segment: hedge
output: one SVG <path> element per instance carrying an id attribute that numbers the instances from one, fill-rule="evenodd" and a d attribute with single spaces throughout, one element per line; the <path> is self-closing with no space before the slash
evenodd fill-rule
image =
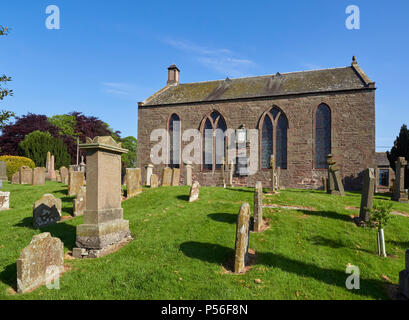
<path id="1" fill-rule="evenodd" d="M 35 166 L 34 162 L 30 159 L 25 157 L 5 155 L 6 156 L 0 156 L 0 161 L 4 161 L 6 162 L 7 174 L 8 179 L 11 180 L 12 175 L 18 171 L 20 167 L 25 166 L 27 166 L 31 168 L 35 168 Z"/>

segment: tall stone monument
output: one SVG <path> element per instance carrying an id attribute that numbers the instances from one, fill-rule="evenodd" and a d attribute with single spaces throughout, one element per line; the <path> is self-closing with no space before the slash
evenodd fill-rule
<path id="1" fill-rule="evenodd" d="M 328 184 L 327 193 L 329 194 L 345 196 L 344 186 L 343 186 L 339 167 L 334 160 L 332 154 L 327 155 L 328 173 Z"/>
<path id="2" fill-rule="evenodd" d="M 129 152 L 121 147 L 121 143 L 116 143 L 110 135 L 104 137 L 96 137 L 93 139 L 87 138 L 85 144 L 81 144 L 80 148 L 86 151 L 87 155 L 87 177 L 86 200 L 86 209 L 84 213 L 84 224 L 77 226 L 76 246 L 73 250 L 73 256 L 76 258 L 97 258 L 115 251 L 131 240 L 132 240 L 129 228 L 129 221 L 123 219 L 123 210 L 121 206 L 121 154 Z"/>
<path id="3" fill-rule="evenodd" d="M 263 189 L 261 181 L 258 181 L 255 186 L 254 199 L 254 229 L 253 227 L 254 232 L 260 232 L 262 228 L 263 222 Z"/>
<path id="4" fill-rule="evenodd" d="M 245 268 L 248 262 L 248 257 L 249 235 L 249 226 L 251 213 L 250 211 L 250 207 L 248 203 L 244 203 L 241 207 L 238 216 L 236 231 L 235 253 L 234 268 L 234 273 L 241 273 L 245 271 Z"/>
<path id="5" fill-rule="evenodd" d="M 49 167 L 48 167 L 46 179 L 50 181 L 56 181 L 56 176 L 55 169 L 54 165 L 55 159 L 54 155 L 51 155 L 50 161 L 49 163 Z M 47 160 L 48 158 L 48 153 L 47 155 Z"/>
<path id="6" fill-rule="evenodd" d="M 370 213 L 365 208 L 372 209 L 373 205 L 373 203 L 375 179 L 374 169 L 373 168 L 369 168 L 365 170 L 364 175 L 364 181 L 361 200 L 360 213 L 360 220 L 365 222 L 369 221 L 370 215 Z"/>
<path id="7" fill-rule="evenodd" d="M 276 156 L 272 155 L 270 157 L 271 176 L 271 190 L 274 194 L 275 192 L 275 184 L 276 186 L 275 179 L 276 178 L 275 171 L 275 157 Z"/>
<path id="8" fill-rule="evenodd" d="M 151 177 L 153 173 L 153 168 L 155 167 L 151 164 L 149 163 L 145 166 L 146 174 L 146 186 L 151 186 Z"/>
<path id="9" fill-rule="evenodd" d="M 191 186 L 193 181 L 192 180 L 192 167 L 191 162 L 187 162 L 185 165 L 185 170 L 186 174 L 185 177 L 185 181 L 187 186 Z"/>
<path id="10" fill-rule="evenodd" d="M 396 162 L 396 166 L 395 175 L 396 173 L 395 182 L 394 193 L 392 197 L 392 201 L 397 201 L 403 203 L 408 203 L 408 195 L 405 191 L 404 187 L 405 179 L 405 172 L 406 166 L 408 163 L 405 159 L 404 157 L 399 157 L 397 161 Z"/>

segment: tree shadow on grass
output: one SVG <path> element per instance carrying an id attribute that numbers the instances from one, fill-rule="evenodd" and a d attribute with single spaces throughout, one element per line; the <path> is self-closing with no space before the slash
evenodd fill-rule
<path id="1" fill-rule="evenodd" d="M 67 207 L 62 206 L 62 212 L 64 212 L 72 216 L 73 216 L 73 201 L 74 197 L 70 197 L 66 196 L 68 197 L 62 197 L 61 199 L 63 203 L 71 204 L 71 206 Z"/>
<path id="2" fill-rule="evenodd" d="M 233 224 L 237 222 L 237 214 L 221 213 L 215 213 L 211 214 L 208 214 L 208 217 L 215 221 L 220 222 L 226 223 Z"/>
<path id="3" fill-rule="evenodd" d="M 315 236 L 306 240 L 310 241 L 313 245 L 322 246 L 324 246 L 329 247 L 335 249 L 346 248 L 352 250 L 356 250 L 372 254 L 375 252 L 372 252 L 372 251 L 360 248 L 355 248 L 349 245 L 343 243 L 345 242 L 338 240 L 336 240 L 320 236 Z"/>
<path id="4" fill-rule="evenodd" d="M 321 217 L 334 219 L 353 223 L 353 221 L 350 216 L 336 212 L 332 211 L 318 211 L 302 210 L 298 210 L 296 211 L 301 212 L 306 215 L 312 216 L 316 216 Z"/>
<path id="5" fill-rule="evenodd" d="M 409 248 L 409 241 L 398 241 L 390 240 L 386 240 L 386 243 L 390 244 L 391 246 L 400 247 L 401 249 L 408 250 Z"/>
<path id="6" fill-rule="evenodd" d="M 256 252 L 256 265 L 263 265 L 274 268 L 278 268 L 285 272 L 291 273 L 298 277 L 306 277 L 313 278 L 324 283 L 346 289 L 345 282 L 349 275 L 342 271 L 326 268 L 322 268 L 312 264 L 291 259 L 280 254 L 276 254 L 268 252 Z M 215 244 L 195 242 L 185 242 L 180 245 L 180 250 L 188 257 L 201 260 L 207 262 L 221 265 L 225 264 L 227 260 L 234 256 L 234 250 L 230 248 Z M 377 280 L 360 278 L 360 290 L 353 291 L 355 294 L 376 299 L 385 299 L 384 288 L 384 282 Z"/>

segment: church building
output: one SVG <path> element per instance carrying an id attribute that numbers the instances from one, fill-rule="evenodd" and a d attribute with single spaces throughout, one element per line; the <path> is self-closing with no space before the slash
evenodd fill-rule
<path id="1" fill-rule="evenodd" d="M 168 78 L 166 86 L 144 101 L 138 103 L 138 149 L 137 160 L 145 178 L 146 164 L 152 163 L 151 152 L 157 141 L 150 141 L 152 131 L 156 129 L 166 129 L 171 136 L 166 142 L 168 147 L 165 163 L 154 166 L 154 173 L 160 177 L 164 167 L 177 167 L 181 169 L 181 181 L 185 179 L 185 173 L 181 150 L 191 142 L 182 140 L 183 130 L 192 129 L 199 130 L 202 135 L 201 148 L 201 157 L 209 157 L 214 160 L 193 164 L 193 178 L 206 186 L 220 185 L 220 180 L 222 169 L 216 155 L 219 141 L 205 139 L 204 130 L 243 130 L 259 129 L 257 171 L 253 174 L 243 175 L 235 171 L 233 180 L 235 185 L 255 186 L 256 181 L 261 181 L 265 187 L 271 184 L 270 156 L 274 154 L 276 168 L 280 167 L 280 185 L 289 188 L 300 188 L 317 189 L 322 188 L 322 178 L 327 176 L 326 155 L 331 154 L 339 166 L 344 185 L 347 190 L 361 189 L 362 183 L 362 173 L 367 167 L 376 168 L 375 139 L 375 83 L 363 72 L 354 56 L 351 66 L 327 69 L 276 74 L 242 78 L 188 83 L 180 83 L 180 71 L 174 64 L 168 68 Z"/>

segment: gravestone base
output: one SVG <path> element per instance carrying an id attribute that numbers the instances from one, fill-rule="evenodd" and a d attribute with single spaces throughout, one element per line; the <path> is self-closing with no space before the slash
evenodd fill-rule
<path id="1" fill-rule="evenodd" d="M 409 272 L 406 270 L 404 270 L 399 273 L 399 285 L 401 293 L 407 298 L 409 298 Z"/>
<path id="2" fill-rule="evenodd" d="M 107 246 L 101 249 L 79 248 L 73 248 L 73 250 L 72 254 L 74 258 L 79 259 L 93 259 L 102 257 L 113 253 L 117 251 L 133 240 L 133 239 L 130 235 L 126 237 L 117 242 Z"/>

